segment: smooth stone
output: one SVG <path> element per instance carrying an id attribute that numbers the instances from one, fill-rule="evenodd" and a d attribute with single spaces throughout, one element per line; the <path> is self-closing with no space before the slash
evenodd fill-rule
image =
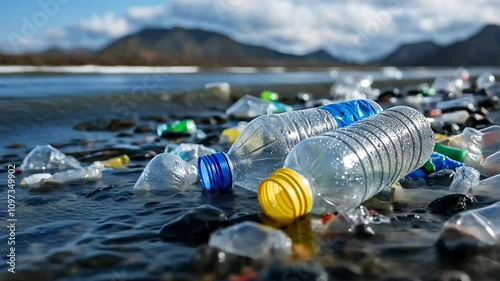
<path id="1" fill-rule="evenodd" d="M 81 131 L 108 131 L 113 132 L 118 131 L 127 130 L 135 126 L 135 122 L 131 120 L 117 119 L 113 119 L 109 120 L 105 119 L 97 119 L 99 120 L 94 120 L 80 123 L 72 127 L 76 130 Z"/>
<path id="2" fill-rule="evenodd" d="M 11 149 L 25 148 L 26 146 L 25 144 L 17 143 L 13 143 L 8 145 L 4 148 Z"/>
<path id="3" fill-rule="evenodd" d="M 137 126 L 134 130 L 134 133 L 150 133 L 155 131 L 148 125 L 146 124 L 142 125 Z"/>
<path id="4" fill-rule="evenodd" d="M 467 195 L 461 194 L 450 194 L 436 199 L 429 204 L 429 206 L 431 213 L 447 215 L 450 216 L 468 209 L 478 201 L 475 198 Z"/>

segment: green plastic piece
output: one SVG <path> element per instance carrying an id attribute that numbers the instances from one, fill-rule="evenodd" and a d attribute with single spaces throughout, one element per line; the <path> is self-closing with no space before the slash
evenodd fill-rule
<path id="1" fill-rule="evenodd" d="M 264 90 L 266 91 L 261 92 L 260 97 L 261 99 L 269 101 L 275 101 L 279 99 L 279 95 L 276 93 L 268 90 Z"/>
<path id="2" fill-rule="evenodd" d="M 193 134 L 196 130 L 196 124 L 193 120 L 189 119 L 185 119 L 187 120 L 180 120 L 169 122 L 164 124 L 158 125 L 157 129 L 157 133 L 160 137 L 161 136 L 166 133 L 188 134 Z"/>
<path id="3" fill-rule="evenodd" d="M 435 146 L 434 151 L 447 156 L 454 160 L 458 161 L 462 163 L 463 163 L 466 155 L 466 151 L 458 148 L 447 146 L 442 144 L 436 143 Z"/>

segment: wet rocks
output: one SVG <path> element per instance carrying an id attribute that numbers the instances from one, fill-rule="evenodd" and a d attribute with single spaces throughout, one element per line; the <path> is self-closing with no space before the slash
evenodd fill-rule
<path id="1" fill-rule="evenodd" d="M 134 133 L 151 133 L 155 131 L 148 125 L 146 124 L 142 124 L 144 125 L 140 125 L 136 127 L 135 126 Z"/>
<path id="2" fill-rule="evenodd" d="M 78 131 L 106 131 L 113 132 L 131 129 L 131 128 L 135 126 L 135 122 L 131 120 L 119 119 L 109 119 L 111 120 L 103 119 L 97 119 L 99 120 L 88 121 L 77 124 L 73 128 Z"/>
<path id="3" fill-rule="evenodd" d="M 226 214 L 221 210 L 210 205 L 202 205 L 194 209 L 188 211 L 177 219 L 173 220 L 162 227 L 159 233 L 160 239 L 167 241 L 175 241 L 192 244 L 191 243 L 197 244 L 208 242 L 210 233 L 222 226 L 226 226 L 229 224 Z"/>
<path id="4" fill-rule="evenodd" d="M 459 212 L 469 209 L 473 204 L 477 202 L 475 198 L 471 196 L 462 194 L 450 194 L 432 201 L 429 205 L 429 207 L 432 213 L 446 215 L 450 216 Z"/>

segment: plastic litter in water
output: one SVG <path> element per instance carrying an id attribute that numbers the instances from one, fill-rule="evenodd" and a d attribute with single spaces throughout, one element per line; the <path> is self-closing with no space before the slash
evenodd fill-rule
<path id="1" fill-rule="evenodd" d="M 63 153 L 55 148 L 49 145 L 45 145 L 43 146 L 38 146 L 31 150 L 28 155 L 24 158 L 23 162 L 19 168 L 23 171 L 30 171 L 34 172 L 39 171 L 62 171 L 72 169 L 77 169 L 81 168 L 81 163 L 72 156 L 68 156 Z"/>
<path id="2" fill-rule="evenodd" d="M 471 167 L 465 166 L 461 166 L 463 167 L 458 167 L 455 171 L 455 175 L 452 182 L 450 186 L 450 190 L 457 193 L 467 194 L 470 190 L 478 185 L 480 181 L 480 173 L 475 169 Z"/>
<path id="3" fill-rule="evenodd" d="M 160 153 L 153 158 L 147 165 L 134 186 L 135 191 L 136 190 L 166 189 L 185 190 L 194 185 L 197 181 L 197 172 L 196 167 L 188 163 L 175 154 L 169 153 Z"/>
<path id="4" fill-rule="evenodd" d="M 224 252 L 247 257 L 254 259 L 265 259 L 273 257 L 287 256 L 291 254 L 292 241 L 283 231 L 267 226 L 252 222 L 247 221 L 216 231 L 210 237 L 208 245 L 218 248 Z"/>
<path id="5" fill-rule="evenodd" d="M 193 165 L 196 165 L 198 158 L 201 156 L 212 154 L 217 152 L 213 149 L 200 144 L 182 143 L 168 152 L 180 157 L 183 160 Z M 168 151 L 168 146 L 165 150 Z"/>

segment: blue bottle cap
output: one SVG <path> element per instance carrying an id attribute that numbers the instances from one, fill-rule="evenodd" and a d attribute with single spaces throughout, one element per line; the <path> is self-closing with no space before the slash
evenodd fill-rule
<path id="1" fill-rule="evenodd" d="M 329 112 L 334 118 L 338 124 L 339 128 L 347 126 L 352 124 L 355 122 L 368 117 L 376 114 L 382 111 L 382 108 L 376 103 L 370 100 L 358 99 L 360 100 L 354 100 L 343 102 L 331 104 L 325 106 L 319 107 Z"/>
<path id="2" fill-rule="evenodd" d="M 230 168 L 229 163 L 225 154 L 221 152 L 218 152 L 213 154 L 202 156 L 198 158 L 198 170 L 200 179 L 202 186 L 205 191 L 214 192 L 226 191 L 231 190 L 233 184 L 232 181 L 232 176 Z"/>
<path id="3" fill-rule="evenodd" d="M 416 179 L 425 178 L 426 176 L 426 174 L 424 170 L 422 169 L 417 169 L 408 174 L 408 177 L 412 179 Z"/>

